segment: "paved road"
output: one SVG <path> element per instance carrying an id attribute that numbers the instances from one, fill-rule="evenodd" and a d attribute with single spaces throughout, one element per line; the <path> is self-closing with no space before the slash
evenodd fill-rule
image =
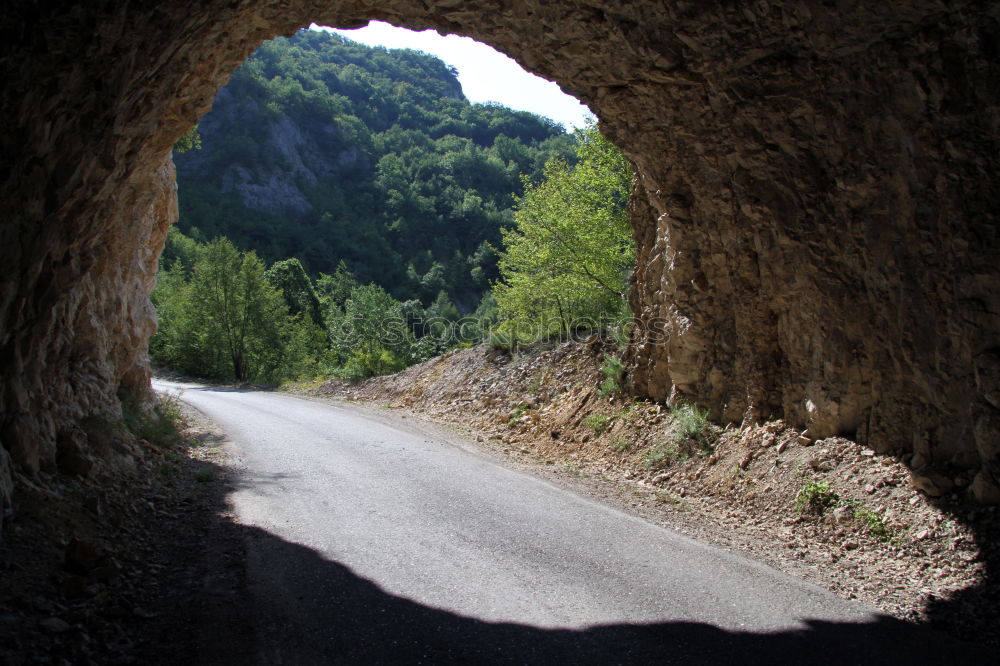
<path id="1" fill-rule="evenodd" d="M 238 521 L 250 527 L 246 539 L 247 599 L 255 626 L 257 662 L 269 664 L 348 663 L 785 663 L 939 663 L 972 649 L 925 630 L 886 618 L 762 565 L 706 545 L 501 466 L 474 450 L 418 425 L 276 393 L 229 390 L 156 381 L 158 391 L 183 391 L 181 398 L 221 425 L 233 442 L 239 481 L 230 498 Z"/>

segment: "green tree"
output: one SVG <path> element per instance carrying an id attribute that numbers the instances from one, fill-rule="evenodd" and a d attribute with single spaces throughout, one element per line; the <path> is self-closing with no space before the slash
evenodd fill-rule
<path id="1" fill-rule="evenodd" d="M 635 254 L 626 208 L 632 177 L 630 168 L 620 152 L 592 126 L 580 132 L 577 153 L 580 162 L 573 167 L 558 158 L 547 163 L 542 182 L 536 186 L 525 182 L 525 195 L 519 199 L 515 214 L 516 228 L 503 231 L 504 250 L 498 262 L 502 280 L 494 284 L 493 292 L 501 315 L 510 332 L 521 338 L 534 338 L 557 333 L 563 334 L 580 325 L 591 328 L 619 318 L 627 311 L 626 294 L 628 273 L 634 264 Z"/>
<path id="2" fill-rule="evenodd" d="M 354 274 L 348 270 L 346 263 L 341 259 L 332 275 L 321 273 L 316 288 L 321 304 L 328 308 L 330 304 L 342 309 L 354 288 L 359 284 Z"/>
<path id="3" fill-rule="evenodd" d="M 402 310 L 402 304 L 376 284 L 356 286 L 345 304 L 343 317 L 331 333 L 335 348 L 345 360 L 342 374 L 350 379 L 379 375 L 400 370 L 406 366 L 412 340 Z"/>
<path id="4" fill-rule="evenodd" d="M 193 150 L 200 150 L 202 146 L 201 136 L 199 132 L 199 126 L 196 124 L 177 141 L 173 148 L 175 153 L 184 153 Z"/>
<path id="5" fill-rule="evenodd" d="M 316 325 L 321 327 L 325 324 L 321 311 L 320 302 L 312 282 L 298 259 L 292 258 L 275 262 L 266 272 L 266 278 L 270 283 L 281 291 L 291 314 L 294 315 L 302 313 Z"/>
<path id="6" fill-rule="evenodd" d="M 282 364 L 283 337 L 288 316 L 288 309 L 281 292 L 267 281 L 263 262 L 252 252 L 241 255 L 228 239 L 220 238 L 207 245 L 204 258 L 195 265 L 191 281 L 190 304 L 191 316 L 198 321 L 204 337 L 221 351 L 230 364 L 231 377 L 238 381 L 262 380 L 267 381 L 275 379 Z"/>

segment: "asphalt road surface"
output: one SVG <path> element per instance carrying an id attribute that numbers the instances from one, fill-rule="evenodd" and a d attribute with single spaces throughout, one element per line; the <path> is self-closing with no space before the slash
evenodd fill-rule
<path id="1" fill-rule="evenodd" d="M 976 649 L 920 627 L 893 620 L 758 563 L 700 543 L 496 463 L 475 449 L 425 426 L 277 393 L 215 388 L 157 380 L 155 389 L 175 393 L 220 425 L 231 440 L 238 480 L 229 499 L 237 521 L 247 527 L 245 612 L 254 624 L 253 658 L 260 664 L 573 663 L 612 664 L 859 664 L 986 663 Z"/>

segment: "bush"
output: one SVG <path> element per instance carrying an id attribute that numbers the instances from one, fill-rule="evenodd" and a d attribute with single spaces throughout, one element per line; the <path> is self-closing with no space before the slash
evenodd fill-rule
<path id="1" fill-rule="evenodd" d="M 885 542 L 892 542 L 894 535 L 893 530 L 886 525 L 881 514 L 876 511 L 868 509 L 861 508 L 855 510 L 853 514 L 854 518 L 862 523 L 869 534 L 877 540 Z"/>
<path id="2" fill-rule="evenodd" d="M 796 497 L 795 504 L 797 510 L 800 514 L 811 513 L 821 516 L 829 508 L 835 506 L 840 500 L 839 495 L 831 489 L 827 482 L 815 480 L 809 480 L 802 488 Z"/>
<path id="3" fill-rule="evenodd" d="M 676 446 L 683 449 L 690 447 L 690 442 L 697 443 L 702 453 L 706 454 L 710 452 L 713 446 L 713 436 L 712 427 L 708 420 L 707 412 L 689 404 L 680 404 L 671 409 L 672 439 Z"/>
<path id="4" fill-rule="evenodd" d="M 613 419 L 615 417 L 610 414 L 589 414 L 584 420 L 594 433 L 594 434 L 598 436 L 605 432 Z"/>
<path id="5" fill-rule="evenodd" d="M 122 415 L 125 428 L 138 439 L 145 440 L 161 448 L 168 448 L 180 445 L 183 441 L 180 431 L 183 427 L 183 419 L 177 397 L 172 395 L 161 395 L 151 410 L 145 408 L 132 393 L 123 393 L 119 396 L 122 406 Z"/>
<path id="6" fill-rule="evenodd" d="M 622 390 L 622 385 L 625 372 L 625 368 L 620 358 L 612 355 L 605 355 L 604 360 L 600 370 L 605 379 L 600 386 L 598 393 L 601 397 L 607 397 Z"/>

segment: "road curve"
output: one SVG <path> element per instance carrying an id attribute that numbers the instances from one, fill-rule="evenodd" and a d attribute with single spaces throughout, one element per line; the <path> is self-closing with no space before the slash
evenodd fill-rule
<path id="1" fill-rule="evenodd" d="M 425 427 L 376 419 L 348 406 L 326 404 L 279 393 L 234 390 L 156 380 L 155 389 L 176 394 L 220 425 L 233 443 L 239 480 L 230 498 L 237 521 L 252 528 L 246 541 L 248 599 L 255 625 L 258 664 L 353 663 L 720 663 L 935 663 L 964 654 L 976 660 L 976 648 L 883 616 L 763 565 L 695 541 L 498 464 L 466 446 Z"/>

